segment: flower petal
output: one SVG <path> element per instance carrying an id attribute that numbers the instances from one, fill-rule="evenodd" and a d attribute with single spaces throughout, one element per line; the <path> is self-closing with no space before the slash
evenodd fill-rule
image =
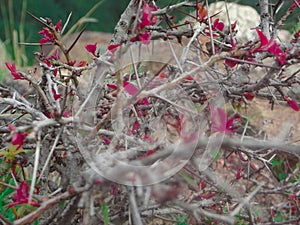
<path id="1" fill-rule="evenodd" d="M 297 101 L 292 99 L 288 97 L 285 97 L 285 101 L 287 101 L 287 102 L 293 110 L 298 111 L 299 111 L 299 107 Z"/>
<path id="2" fill-rule="evenodd" d="M 93 44 L 87 44 L 85 47 L 87 51 L 93 54 L 93 56 L 97 57 L 96 53 L 97 47 L 97 43 Z"/>
<path id="3" fill-rule="evenodd" d="M 112 44 L 108 46 L 107 49 L 113 53 L 114 53 L 121 44 Z"/>
<path id="4" fill-rule="evenodd" d="M 268 45 L 269 41 L 262 31 L 258 29 L 256 29 L 256 31 L 258 35 L 260 40 L 261 46 L 265 46 Z"/>
<path id="5" fill-rule="evenodd" d="M 18 74 L 14 61 L 11 65 L 7 62 L 5 62 L 6 67 L 8 68 L 10 72 L 13 77 L 14 80 L 22 80 L 25 78 L 21 76 L 20 76 L 19 72 Z"/>
<path id="6" fill-rule="evenodd" d="M 123 84 L 123 86 L 126 92 L 131 95 L 133 96 L 134 95 L 138 92 L 139 89 L 133 84 L 127 81 L 126 80 Z"/>
<path id="7" fill-rule="evenodd" d="M 116 84 L 112 83 L 107 83 L 107 87 L 111 88 L 112 89 L 117 90 L 118 88 L 118 86 Z"/>
<path id="8" fill-rule="evenodd" d="M 62 94 L 57 93 L 55 89 L 55 88 L 52 87 L 52 90 L 53 96 L 55 100 L 59 99 L 62 95 Z"/>
<path id="9" fill-rule="evenodd" d="M 11 143 L 13 144 L 11 145 L 15 145 L 18 147 L 15 149 L 20 149 L 24 143 L 24 138 L 25 140 L 26 136 L 24 133 L 20 132 L 13 134 Z"/>
<path id="10" fill-rule="evenodd" d="M 238 170 L 237 168 L 236 179 L 239 179 L 243 177 L 244 176 L 240 173 L 242 173 L 242 168 L 243 170 L 242 165 L 239 165 Z"/>
<path id="11" fill-rule="evenodd" d="M 62 26 L 62 20 L 58 20 L 60 21 L 56 24 L 55 29 L 57 31 L 61 31 L 62 29 L 61 24 Z"/>
<path id="12" fill-rule="evenodd" d="M 144 33 L 139 35 L 139 39 L 143 44 L 148 45 L 149 44 L 151 39 L 151 35 L 150 35 L 149 31 L 148 31 L 144 32 Z"/>

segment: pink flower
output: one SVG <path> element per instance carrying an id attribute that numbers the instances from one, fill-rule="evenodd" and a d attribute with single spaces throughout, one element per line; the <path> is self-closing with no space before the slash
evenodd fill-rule
<path id="1" fill-rule="evenodd" d="M 53 96 L 55 100 L 59 99 L 62 95 L 62 94 L 57 93 L 55 89 L 55 88 L 52 87 L 52 90 Z"/>
<path id="2" fill-rule="evenodd" d="M 21 76 L 20 75 L 17 71 L 16 68 L 14 61 L 11 65 L 7 62 L 5 62 L 5 64 L 8 69 L 13 77 L 14 80 L 22 80 L 25 78 Z"/>
<path id="3" fill-rule="evenodd" d="M 88 52 L 92 53 L 94 57 L 97 57 L 96 51 L 97 49 L 97 43 L 93 44 L 87 44 L 85 47 Z"/>
<path id="4" fill-rule="evenodd" d="M 48 28 L 43 27 L 41 31 L 38 32 L 38 34 L 42 34 L 43 36 L 42 40 L 41 38 L 39 42 L 42 44 L 44 44 L 50 42 L 54 42 L 55 38 L 54 34 L 52 34 Z"/>
<path id="5" fill-rule="evenodd" d="M 25 180 L 21 182 L 18 188 L 16 193 L 13 197 L 13 203 L 8 204 L 8 208 L 10 208 L 17 205 L 25 204 L 29 203 L 31 205 L 37 207 L 41 205 L 36 201 L 33 201 L 29 202 L 29 187 L 28 183 Z"/>
<path id="6" fill-rule="evenodd" d="M 152 25 L 154 25 L 156 22 L 156 17 L 152 15 L 152 12 L 157 10 L 157 7 L 155 6 L 149 6 L 149 4 L 148 3 L 144 3 L 142 11 L 142 20 L 140 25 L 142 29 L 147 26 Z"/>
<path id="7" fill-rule="evenodd" d="M 150 35 L 149 31 L 148 31 L 144 32 L 144 33 L 139 35 L 139 42 L 140 40 L 143 44 L 148 45 L 149 44 L 151 39 L 151 35 Z"/>

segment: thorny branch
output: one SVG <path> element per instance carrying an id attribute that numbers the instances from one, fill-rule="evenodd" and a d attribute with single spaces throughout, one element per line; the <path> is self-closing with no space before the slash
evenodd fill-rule
<path id="1" fill-rule="evenodd" d="M 283 139 L 264 139 L 260 137 L 262 126 L 253 123 L 243 109 L 251 110 L 251 101 L 260 95 L 273 103 L 279 100 L 283 101 L 293 109 L 298 110 L 298 99 L 292 99 L 289 95 L 290 91 L 299 86 L 299 71 L 286 74 L 288 69 L 299 62 L 299 35 L 295 34 L 290 43 L 279 44 L 272 39 L 269 7 L 269 0 L 259 0 L 261 21 L 257 41 L 239 43 L 234 39 L 233 24 L 227 32 L 219 20 L 199 2 L 182 1 L 160 9 L 149 1 L 131 0 L 115 28 L 111 44 L 103 55 L 97 56 L 96 49 L 87 49 L 94 57 L 94 62 L 88 65 L 73 66 L 68 54 L 70 49 L 64 52 L 68 62 L 59 61 L 57 55 L 50 59 L 38 55 L 44 74 L 39 81 L 27 73 L 15 71 L 12 64 L 9 69 L 15 79 L 23 79 L 32 85 L 30 96 L 35 96 L 33 102 L 7 86 L 0 87 L 1 124 L 0 131 L 0 157 L 2 165 L 0 172 L 0 189 L 16 189 L 5 202 L 6 209 L 15 213 L 15 221 L 11 222 L 0 213 L 0 220 L 6 224 L 19 225 L 41 220 L 42 224 L 56 224 L 57 220 L 74 224 L 88 223 L 93 216 L 105 223 L 122 224 L 132 220 L 133 224 L 145 224 L 163 214 L 167 221 L 178 222 L 178 217 L 187 214 L 185 223 L 195 224 L 211 222 L 229 224 L 239 223 L 262 224 L 282 224 L 299 222 L 299 165 L 300 151 L 297 133 L 292 141 L 290 131 L 286 132 Z M 150 176 L 153 180 L 170 171 L 153 174 L 149 172 L 136 174 L 117 160 L 123 159 L 135 165 L 154 167 L 168 160 L 175 165 L 190 148 L 189 141 L 194 141 L 195 150 L 191 160 L 185 164 L 185 169 L 160 184 L 146 187 L 125 187 L 97 174 L 94 169 L 104 168 L 108 174 L 118 175 L 122 179 L 129 176 L 136 184 Z M 133 71 L 118 71 L 122 58 L 133 46 L 146 45 L 149 37 L 156 43 L 168 39 L 172 57 L 167 64 L 161 63 L 150 73 L 151 63 L 142 61 L 137 63 L 133 62 Z M 173 27 L 157 24 L 158 19 L 171 18 L 168 14 L 186 7 L 195 9 L 199 18 L 189 17 L 190 22 Z M 76 81 L 85 82 L 79 75 L 96 68 L 93 81 L 85 95 L 80 96 Z M 205 150 L 223 132 L 219 153 L 214 148 L 207 153 L 214 158 L 205 170 L 200 169 Z M 60 45 L 54 38 L 60 36 L 60 24 L 54 25 L 49 21 L 44 24 L 49 31 L 47 42 Z M 216 93 L 221 93 L 231 111 L 215 99 Z M 185 47 L 181 55 L 176 55 L 174 48 L 179 48 L 175 40 Z M 83 147 L 88 150 L 82 153 L 78 141 L 82 136 L 86 138 Z M 267 210 L 261 215 L 255 214 L 260 203 Z M 264 72 L 258 76 L 253 76 L 250 71 L 259 68 Z M 115 130 L 114 123 L 121 123 L 126 129 Z M 268 201 L 283 202 L 284 206 L 270 205 Z M 107 151 L 113 158 L 112 162 L 106 162 Z M 61 69 L 67 70 L 69 75 L 61 75 Z M 89 164 L 84 160 L 94 160 L 97 164 Z M 195 107 L 186 104 L 186 97 Z M 176 87 L 183 91 L 175 94 Z M 249 129 L 255 124 L 254 132 Z M 195 30 L 194 24 L 201 24 Z M 114 122 L 115 113 L 119 116 Z M 187 145 L 178 145 L 181 141 Z M 297 7 L 300 2 L 294 1 Z M 185 130 L 196 131 L 190 133 Z"/>

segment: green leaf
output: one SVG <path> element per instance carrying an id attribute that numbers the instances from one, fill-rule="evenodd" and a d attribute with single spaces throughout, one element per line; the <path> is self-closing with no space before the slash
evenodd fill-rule
<path id="1" fill-rule="evenodd" d="M 285 173 L 281 172 L 279 173 L 278 174 L 278 178 L 280 181 L 286 178 L 286 177 Z"/>
<path id="2" fill-rule="evenodd" d="M 107 225 L 109 224 L 109 216 L 107 207 L 106 203 L 102 203 L 102 211 L 104 218 L 104 224 Z"/>
<path id="3" fill-rule="evenodd" d="M 213 150 L 212 149 L 211 154 L 214 159 L 214 163 L 215 162 L 219 159 L 220 153 L 220 151 L 218 150 Z"/>
<path id="4" fill-rule="evenodd" d="M 196 188 L 198 188 L 198 186 L 196 182 L 190 177 L 185 173 L 181 171 L 180 174 L 182 178 L 186 181 L 187 181 L 188 184 Z"/>
<path id="5" fill-rule="evenodd" d="M 65 207 L 65 203 L 67 203 L 63 200 L 59 202 L 59 206 L 63 209 Z"/>
<path id="6" fill-rule="evenodd" d="M 189 225 L 184 221 L 187 219 L 188 215 L 184 215 L 186 216 L 178 217 L 176 215 L 176 225 Z"/>
<path id="7" fill-rule="evenodd" d="M 273 159 L 272 162 L 272 164 L 274 167 L 278 167 L 282 165 L 284 161 L 285 160 L 281 158 L 280 160 Z"/>
<path id="8" fill-rule="evenodd" d="M 280 211 L 278 211 L 277 214 L 277 216 L 273 218 L 274 222 L 283 222 L 284 220 L 284 218 L 282 216 Z"/>

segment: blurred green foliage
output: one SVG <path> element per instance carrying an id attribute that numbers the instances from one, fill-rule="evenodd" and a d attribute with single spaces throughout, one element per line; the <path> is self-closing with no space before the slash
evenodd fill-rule
<path id="1" fill-rule="evenodd" d="M 27 10 L 38 17 L 51 18 L 55 24 L 61 19 L 65 22 L 69 14 L 72 12 L 72 16 L 68 26 L 67 30 L 89 11 L 99 0 L 76 1 L 72 0 L 49 0 L 45 1 L 37 0 L 0 0 L 1 7 L 0 14 L 0 38 L 3 42 L 12 59 L 15 60 L 17 65 L 22 66 L 32 65 L 33 61 L 33 52 L 39 49 L 35 46 L 31 46 L 17 45 L 18 42 L 32 43 L 37 43 L 42 36 L 37 33 L 43 26 L 25 13 Z M 112 33 L 113 29 L 121 14 L 128 4 L 129 0 L 104 0 L 103 4 L 92 14 L 92 17 L 97 19 L 97 23 L 90 23 L 87 30 L 99 31 Z M 287 21 L 285 28 L 293 32 L 293 28 L 297 22 L 297 12 Z M 242 4 L 250 5 L 258 9 L 257 1 L 237 0 L 230 0 L 227 2 L 236 2 Z M 294 0 L 286 0 L 277 17 L 280 18 Z M 161 8 L 171 3 L 181 2 L 181 0 L 160 0 L 156 2 Z M 184 15 L 180 13 L 177 16 L 177 20 L 181 19 Z M 270 0 L 270 2 L 276 3 L 278 0 Z M 214 2 L 217 0 L 210 0 L 209 3 Z"/>

